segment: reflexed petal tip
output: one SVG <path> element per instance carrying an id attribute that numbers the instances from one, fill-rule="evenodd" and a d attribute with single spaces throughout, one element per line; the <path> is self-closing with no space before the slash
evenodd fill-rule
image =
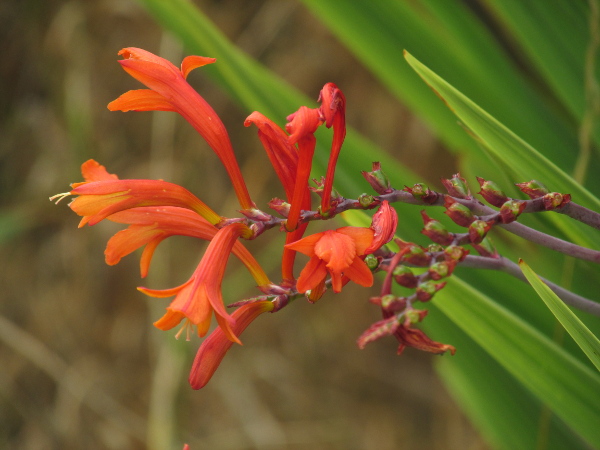
<path id="1" fill-rule="evenodd" d="M 214 58 L 198 56 L 188 56 L 183 59 L 181 66 L 181 72 L 185 79 L 188 75 L 193 69 L 209 64 L 215 63 L 216 59 Z"/>

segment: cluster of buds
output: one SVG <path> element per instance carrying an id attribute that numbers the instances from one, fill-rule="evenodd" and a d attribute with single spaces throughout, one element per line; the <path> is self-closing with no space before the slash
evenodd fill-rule
<path id="1" fill-rule="evenodd" d="M 397 239 L 398 252 L 389 252 L 379 261 L 378 268 L 387 273 L 380 294 L 370 300 L 381 308 L 384 319 L 374 324 L 364 332 L 358 340 L 361 349 L 368 343 L 385 336 L 395 335 L 400 344 L 398 352 L 402 352 L 405 347 L 410 346 L 435 353 L 442 353 L 448 350 L 454 353 L 455 349 L 449 345 L 436 342 L 427 337 L 422 331 L 415 330 L 410 326 L 423 320 L 427 311 L 414 309 L 415 302 L 427 302 L 446 285 L 445 279 L 451 275 L 456 267 L 468 256 L 469 252 L 464 246 L 469 244 L 481 257 L 500 258 L 487 235 L 495 225 L 506 225 L 516 221 L 523 212 L 563 208 L 570 200 L 569 194 L 550 193 L 541 183 L 534 181 L 517 185 L 531 200 L 511 199 L 493 182 L 477 177 L 480 187 L 479 195 L 498 210 L 477 208 L 482 204 L 475 200 L 465 179 L 457 173 L 450 178 L 441 180 L 448 194 L 436 192 L 423 183 L 402 189 L 411 195 L 407 202 L 418 202 L 423 205 L 443 206 L 447 217 L 455 224 L 468 230 L 463 233 L 451 232 L 444 223 L 429 216 L 426 211 L 421 211 L 424 226 L 421 232 L 434 243 L 427 248 Z M 390 184 L 379 164 L 375 162 L 372 172 L 362 174 L 381 197 L 388 197 L 397 192 Z M 411 290 L 412 294 L 400 296 L 392 292 L 392 282 L 404 288 Z M 475 210 L 484 211 L 484 215 L 476 215 Z"/>
<path id="2" fill-rule="evenodd" d="M 250 114 L 243 125 L 256 126 L 259 138 L 285 193 L 285 199 L 274 198 L 267 204 L 274 214 L 258 209 L 248 191 L 225 127 L 213 109 L 185 80 L 192 69 L 216 62 L 211 58 L 191 56 L 184 59 L 180 68 L 153 54 L 137 48 L 126 48 L 119 53 L 124 59 L 119 61 L 124 70 L 148 88 L 126 92 L 107 106 L 112 111 L 171 111 L 179 113 L 198 131 L 225 167 L 239 202 L 241 217 L 225 218 L 185 188 L 165 181 L 120 179 L 94 160 L 82 164 L 83 182 L 73 183 L 70 191 L 50 198 L 76 197 L 69 205 L 81 218 L 80 226 L 97 224 L 105 219 L 129 226 L 109 239 L 105 253 L 106 261 L 111 266 L 139 248 L 143 248 L 140 264 L 141 276 L 147 277 L 155 248 L 166 238 L 176 235 L 192 237 L 209 241 L 207 249 L 188 281 L 177 287 L 161 290 L 139 287 L 139 291 L 151 297 L 174 297 L 163 316 L 153 324 L 161 330 L 170 330 L 182 324 L 176 338 L 185 330 L 188 341 L 193 330 L 201 337 L 207 336 L 214 316 L 218 327 L 202 342 L 193 364 L 188 382 L 197 390 L 207 383 L 232 345 L 241 342 L 239 336 L 257 317 L 266 312 L 276 312 L 301 296 L 313 303 L 320 299 L 328 288 L 338 294 L 349 281 L 365 287 L 373 286 L 375 271 L 385 272 L 380 294 L 369 301 L 381 307 L 383 319 L 372 325 L 358 340 L 359 347 L 385 336 L 393 336 L 399 341 L 398 354 L 408 346 L 434 353 L 455 352 L 454 347 L 434 341 L 414 325 L 423 321 L 428 311 L 413 308 L 416 302 L 428 302 L 443 288 L 455 269 L 469 255 L 468 244 L 483 257 L 498 258 L 497 254 L 487 235 L 495 225 L 506 225 L 518 219 L 522 213 L 560 209 L 570 202 L 570 195 L 548 191 L 541 183 L 534 181 L 517 185 L 530 200 L 509 199 L 493 182 L 478 178 L 483 199 L 498 210 L 492 210 L 474 199 L 465 179 L 458 174 L 441 181 L 448 194 L 435 192 L 422 183 L 399 190 L 394 189 L 378 162 L 373 163 L 372 171 L 361 173 L 377 195 L 364 194 L 355 200 L 345 199 L 333 189 L 335 169 L 345 136 L 345 96 L 333 82 L 325 84 L 319 95 L 320 106 L 313 108 L 302 106 L 288 117 L 284 129 L 257 111 Z M 398 215 L 390 202 L 402 201 L 427 206 L 443 206 L 447 217 L 467 232 L 453 233 L 441 222 L 422 211 L 423 232 L 433 243 L 427 247 L 395 238 Z M 255 239 L 271 228 L 286 233 L 281 258 L 281 282 L 275 283 L 269 278 L 259 263 L 243 244 L 243 240 Z M 230 254 L 236 255 L 253 277 L 261 295 L 228 305 L 237 309 L 230 315 L 223 302 L 221 287 Z M 347 209 L 376 209 L 369 227 L 346 226 L 304 236 L 311 221 L 330 219 Z M 325 176 L 309 184 L 316 144 L 315 131 L 322 125 L 334 131 Z M 293 269 L 298 252 L 310 258 L 298 275 Z M 311 192 L 320 197 L 320 203 L 313 212 Z M 411 292 L 405 296 L 393 292 L 393 285 Z"/>

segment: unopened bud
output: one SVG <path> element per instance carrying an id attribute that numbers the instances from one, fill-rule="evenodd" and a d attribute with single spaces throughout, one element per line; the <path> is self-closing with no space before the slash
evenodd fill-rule
<path id="1" fill-rule="evenodd" d="M 454 241 L 454 235 L 448 231 L 444 225 L 440 222 L 436 220 L 430 218 L 425 211 L 420 211 L 425 225 L 421 232 L 434 242 L 443 245 L 448 245 Z"/>
<path id="2" fill-rule="evenodd" d="M 457 263 L 463 261 L 466 256 L 468 255 L 469 251 L 463 247 L 457 245 L 447 246 L 444 252 L 444 256 L 446 260 L 451 261 L 456 261 Z"/>
<path id="3" fill-rule="evenodd" d="M 446 196 L 444 205 L 446 209 L 445 214 L 449 216 L 456 224 L 460 226 L 467 227 L 476 219 L 472 212 L 469 208 L 459 203 L 453 198 L 449 196 Z"/>
<path id="4" fill-rule="evenodd" d="M 398 217 L 394 208 L 390 205 L 388 201 L 383 201 L 377 212 L 373 215 L 372 222 L 370 227 L 374 232 L 372 244 L 365 250 L 366 254 L 372 253 L 391 241 L 395 234 L 398 222 Z"/>
<path id="5" fill-rule="evenodd" d="M 368 208 L 373 202 L 374 200 L 373 196 L 365 193 L 363 193 L 358 197 L 358 201 L 360 205 L 364 208 Z"/>
<path id="6" fill-rule="evenodd" d="M 396 239 L 395 241 L 404 253 L 402 260 L 416 266 L 428 266 L 431 261 L 431 254 L 426 253 L 425 249 L 416 244 L 408 242 L 403 241 L 400 239 Z"/>
<path id="7" fill-rule="evenodd" d="M 469 227 L 468 231 L 470 242 L 474 244 L 479 244 L 485 237 L 488 232 L 491 228 L 491 224 L 485 221 L 481 220 L 474 220 Z"/>
<path id="8" fill-rule="evenodd" d="M 429 267 L 428 272 L 432 279 L 437 281 L 448 276 L 451 272 L 449 267 L 449 263 L 445 261 L 441 261 L 433 264 Z"/>
<path id="9" fill-rule="evenodd" d="M 428 280 L 418 286 L 416 290 L 416 296 L 419 301 L 430 301 L 434 294 L 445 286 L 445 282 L 440 283 L 436 283 L 436 282 L 432 280 Z"/>
<path id="10" fill-rule="evenodd" d="M 411 189 L 407 185 L 403 190 L 410 193 L 414 198 L 422 201 L 428 204 L 434 203 L 437 199 L 438 194 L 430 190 L 426 184 L 420 183 L 416 183 Z"/>
<path id="11" fill-rule="evenodd" d="M 497 258 L 499 256 L 489 237 L 485 237 L 481 243 L 477 244 L 472 244 L 473 247 L 481 256 Z"/>
<path id="12" fill-rule="evenodd" d="M 380 298 L 380 304 L 383 309 L 386 309 L 390 307 L 396 300 L 396 296 L 392 294 L 388 294 L 381 297 Z"/>
<path id="13" fill-rule="evenodd" d="M 432 265 L 428 270 L 429 274 L 433 280 L 438 280 L 447 277 L 451 275 L 457 263 L 456 261 L 441 261 Z"/>
<path id="14" fill-rule="evenodd" d="M 500 188 L 495 183 L 491 181 L 485 180 L 483 178 L 477 177 L 477 181 L 479 182 L 481 189 L 479 193 L 488 203 L 496 207 L 500 207 L 509 199 Z"/>
<path id="15" fill-rule="evenodd" d="M 458 198 L 466 199 L 471 198 L 471 194 L 467 184 L 466 180 L 460 176 L 460 173 L 458 173 L 453 175 L 451 179 L 446 179 L 442 178 L 441 181 L 450 196 Z"/>
<path id="16" fill-rule="evenodd" d="M 265 222 L 271 220 L 272 216 L 258 209 L 254 208 L 249 208 L 251 209 L 243 209 L 239 211 L 246 217 L 252 220 L 257 221 Z"/>
<path id="17" fill-rule="evenodd" d="M 393 191 L 389 180 L 385 174 L 381 169 L 381 166 L 379 162 L 373 162 L 372 167 L 372 171 L 370 172 L 361 171 L 361 173 L 366 180 L 377 193 L 382 195 L 389 193 Z"/>
<path id="18" fill-rule="evenodd" d="M 427 251 L 430 253 L 434 253 L 441 252 L 445 249 L 439 244 L 434 243 L 429 245 L 428 244 Z"/>
<path id="19" fill-rule="evenodd" d="M 562 194 L 557 192 L 553 192 L 543 196 L 543 204 L 545 210 L 550 210 L 559 209 L 563 207 L 571 201 L 571 194 Z"/>
<path id="20" fill-rule="evenodd" d="M 500 222 L 504 224 L 510 223 L 516 220 L 525 208 L 527 204 L 523 201 L 512 199 L 507 201 L 501 206 L 499 214 L 500 214 Z"/>
<path id="21" fill-rule="evenodd" d="M 365 257 L 364 261 L 369 269 L 372 271 L 378 268 L 379 264 L 379 259 L 375 256 L 373 254 L 369 254 Z"/>
<path id="22" fill-rule="evenodd" d="M 409 309 L 404 314 L 405 318 L 412 324 L 418 323 L 418 322 L 422 321 L 425 316 L 426 316 L 428 311 Z"/>
<path id="23" fill-rule="evenodd" d="M 518 183 L 516 185 L 521 191 L 527 195 L 532 199 L 538 198 L 543 196 L 549 193 L 548 188 L 542 183 L 536 180 L 532 180 L 528 182 Z"/>
<path id="24" fill-rule="evenodd" d="M 402 265 L 398 265 L 393 270 L 392 274 L 396 283 L 404 287 L 412 289 L 418 285 L 418 280 L 411 269 L 409 267 Z"/>
<path id="25" fill-rule="evenodd" d="M 291 205 L 288 203 L 280 199 L 276 198 L 273 198 L 268 204 L 269 208 L 273 209 L 274 210 L 279 214 L 284 217 L 287 217 L 289 213 Z"/>

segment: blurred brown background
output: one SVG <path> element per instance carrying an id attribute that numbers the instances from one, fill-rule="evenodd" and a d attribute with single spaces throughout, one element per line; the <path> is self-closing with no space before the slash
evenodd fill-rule
<path id="1" fill-rule="evenodd" d="M 110 113 L 105 105 L 126 90 L 141 87 L 116 64 L 119 48 L 138 46 L 179 63 L 186 51 L 171 37 L 163 32 L 134 0 L 8 0 L 0 3 L 0 30 L 2 41 L 0 108 L 0 284 L 0 449 L 176 449 L 189 442 L 192 449 L 484 449 L 485 445 L 444 390 L 432 367 L 436 357 L 409 350 L 397 358 L 394 340 L 382 340 L 359 351 L 354 340 L 378 317 L 377 308 L 367 302 L 373 291 L 349 287 L 339 296 L 328 294 L 314 306 L 301 300 L 277 314 L 260 317 L 243 335 L 244 347 L 233 348 L 208 387 L 192 392 L 186 378 L 200 340 L 187 343 L 151 326 L 169 302 L 146 297 L 134 289 L 139 285 L 165 289 L 186 281 L 202 255 L 203 244 L 180 238 L 161 244 L 147 280 L 139 280 L 138 254 L 127 257 L 116 267 L 105 266 L 103 252 L 106 241 L 118 228 L 113 223 L 77 229 L 78 218 L 62 203 L 55 207 L 47 197 L 68 190 L 68 184 L 80 180 L 79 164 L 92 157 L 123 178 L 161 178 L 184 185 L 222 213 L 235 210 L 235 200 L 216 158 L 192 128 L 180 117 L 169 113 Z M 391 150 L 420 173 L 451 172 L 434 164 L 443 150 L 422 124 L 410 116 L 297 1 L 195 1 L 235 43 L 314 99 L 325 82 L 333 81 L 343 89 L 348 100 L 348 123 L 384 148 Z M 241 126 L 248 113 L 229 100 L 198 70 L 189 79 L 221 116 L 230 133 L 252 195 L 260 205 L 279 194 L 254 130 Z M 232 263 L 225 295 L 231 301 L 254 295 L 252 280 Z M 278 237 L 274 245 L 255 245 L 260 260 L 276 275 Z"/>

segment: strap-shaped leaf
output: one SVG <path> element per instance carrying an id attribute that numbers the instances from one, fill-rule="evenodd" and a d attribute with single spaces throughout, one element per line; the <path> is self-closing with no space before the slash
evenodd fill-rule
<path id="1" fill-rule="evenodd" d="M 600 446 L 600 428 L 597 421 L 600 416 L 600 375 L 562 349 L 557 344 L 525 322 L 480 292 L 460 280 L 453 277 L 442 291 L 436 296 L 435 303 L 437 307 L 496 360 L 502 366 L 535 396 L 544 403 L 559 417 L 592 445 Z"/>
<path id="2" fill-rule="evenodd" d="M 523 273 L 537 293 L 544 302 L 596 367 L 600 370 L 600 341 L 586 326 L 564 303 L 535 273 L 522 259 L 519 264 Z"/>
<path id="3" fill-rule="evenodd" d="M 478 141 L 482 143 L 491 154 L 516 176 L 524 180 L 536 179 L 541 180 L 553 190 L 565 193 L 570 193 L 577 202 L 593 209 L 600 210 L 600 200 L 552 162 L 464 95 L 407 52 L 404 57 L 412 67 L 446 104 L 470 131 Z M 558 225 L 572 241 L 591 247 L 595 244 L 583 230 L 588 230 L 581 225 L 572 221 L 567 221 L 562 217 L 550 216 L 554 223 Z"/>

